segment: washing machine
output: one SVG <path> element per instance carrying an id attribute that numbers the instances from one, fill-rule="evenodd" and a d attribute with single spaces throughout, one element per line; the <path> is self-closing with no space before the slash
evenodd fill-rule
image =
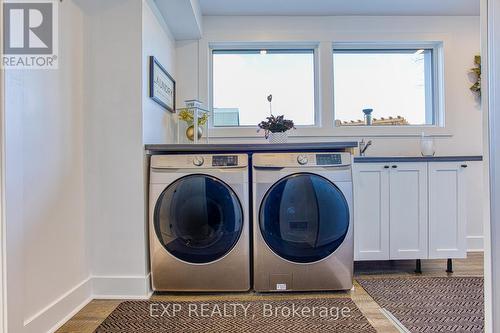
<path id="1" fill-rule="evenodd" d="M 150 253 L 152 288 L 156 291 L 245 291 L 250 289 L 249 203 L 248 156 L 244 154 L 233 154 L 234 155 L 157 155 L 151 157 L 150 170 Z"/>
<path id="2" fill-rule="evenodd" d="M 322 153 L 298 153 L 254 154 L 252 171 L 253 179 L 253 216 L 254 290 L 261 292 L 268 292 L 334 290 L 344 290 L 351 289 L 353 285 L 353 269 L 352 174 L 351 169 L 352 159 L 349 153 Z"/>

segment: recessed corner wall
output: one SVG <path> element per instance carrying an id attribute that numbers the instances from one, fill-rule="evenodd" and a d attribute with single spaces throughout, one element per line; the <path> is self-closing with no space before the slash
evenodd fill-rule
<path id="1" fill-rule="evenodd" d="M 135 280 L 146 280 L 148 275 L 146 212 L 145 202 L 143 129 L 142 100 L 142 20 L 143 0 L 114 0 L 108 1 L 88 0 L 81 4 L 85 7 L 85 92 L 84 96 L 85 124 L 85 199 L 86 205 L 85 216 L 88 229 L 88 248 L 93 287 L 101 294 L 127 296 L 126 283 L 120 286 L 105 282 L 117 278 L 121 281 L 125 281 L 127 277 L 132 277 L 130 294 L 136 295 L 140 292 L 135 286 Z M 142 286 L 143 294 L 147 291 Z"/>
<path id="2" fill-rule="evenodd" d="M 153 0 L 143 0 L 142 23 L 142 75 L 143 113 L 143 140 L 145 144 L 174 143 L 176 140 L 176 135 L 177 128 L 174 114 L 168 111 L 149 97 L 149 68 L 150 62 L 149 57 L 154 56 L 177 82 L 181 79 L 176 77 L 175 64 L 175 41 L 170 31 Z"/>

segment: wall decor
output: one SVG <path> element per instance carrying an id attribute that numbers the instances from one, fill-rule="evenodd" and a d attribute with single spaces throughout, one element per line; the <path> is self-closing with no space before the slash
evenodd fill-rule
<path id="1" fill-rule="evenodd" d="M 150 56 L 150 98 L 169 111 L 175 113 L 175 89 L 176 85 L 175 81 L 172 77 L 154 56 Z"/>
<path id="2" fill-rule="evenodd" d="M 481 56 L 477 54 L 474 58 L 474 63 L 476 67 L 471 69 L 470 71 L 475 74 L 476 78 L 476 82 L 470 87 L 470 90 L 478 94 L 479 95 L 481 95 Z"/>

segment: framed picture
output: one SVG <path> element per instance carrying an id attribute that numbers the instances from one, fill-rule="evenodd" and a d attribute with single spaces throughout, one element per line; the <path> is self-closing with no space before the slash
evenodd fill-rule
<path id="1" fill-rule="evenodd" d="M 150 56 L 150 98 L 166 109 L 171 112 L 175 112 L 175 88 L 176 84 L 174 79 L 170 75 L 154 56 Z"/>

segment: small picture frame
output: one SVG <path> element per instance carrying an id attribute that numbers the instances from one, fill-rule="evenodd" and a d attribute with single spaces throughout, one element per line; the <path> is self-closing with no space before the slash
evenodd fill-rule
<path id="1" fill-rule="evenodd" d="M 172 77 L 154 56 L 150 56 L 150 98 L 170 112 L 175 113 L 175 89 L 176 85 L 175 81 Z"/>

